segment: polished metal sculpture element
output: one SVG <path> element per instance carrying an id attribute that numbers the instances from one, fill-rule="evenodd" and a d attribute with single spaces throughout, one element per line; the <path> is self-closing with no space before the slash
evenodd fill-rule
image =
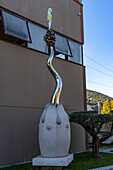
<path id="1" fill-rule="evenodd" d="M 52 74 L 56 81 L 56 85 L 57 83 L 56 88 L 56 89 L 53 95 L 52 99 L 52 103 L 56 105 L 59 104 L 59 101 L 62 88 L 62 80 L 58 73 L 56 71 L 53 67 L 52 65 L 52 61 L 54 57 L 54 50 L 53 46 L 50 46 L 50 50 L 51 50 L 50 56 L 47 62 L 47 65 L 49 70 Z"/>
<path id="2" fill-rule="evenodd" d="M 50 50 L 50 56 L 47 62 L 47 66 L 49 70 L 52 74 L 56 82 L 56 88 L 52 98 L 52 103 L 55 105 L 59 104 L 59 101 L 62 88 L 62 80 L 58 73 L 56 71 L 53 67 L 52 65 L 52 61 L 54 57 L 54 47 L 56 39 L 54 32 L 51 30 L 52 18 L 52 8 L 49 8 L 47 14 L 48 29 L 49 28 L 47 31 L 46 35 L 44 37 L 44 41 L 45 39 L 46 43 Z M 59 119 L 58 122 L 60 122 Z"/>

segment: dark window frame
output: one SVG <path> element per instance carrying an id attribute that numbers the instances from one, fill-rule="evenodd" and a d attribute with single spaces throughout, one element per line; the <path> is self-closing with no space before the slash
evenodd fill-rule
<path id="1" fill-rule="evenodd" d="M 64 54 L 62 55 L 68 56 L 73 58 L 73 56 L 71 55 L 69 55 L 65 53 L 58 51 L 55 49 L 55 52 L 59 54 Z"/>
<path id="2" fill-rule="evenodd" d="M 0 22 L 0 40 L 2 40 L 9 43 L 17 45 L 22 47 L 26 47 L 27 46 L 27 42 L 23 40 L 16 38 L 12 36 L 9 36 L 5 34 L 4 33 L 3 23 L 1 11 L 2 11 L 0 7 L 0 19 L 1 17 Z"/>
<path id="3" fill-rule="evenodd" d="M 34 37 L 32 37 L 32 33 L 30 32 L 32 32 L 30 28 L 30 24 L 33 25 L 34 25 L 43 29 L 47 30 L 47 29 L 43 27 L 38 24 L 34 23 L 30 21 L 27 21 L 30 33 L 32 38 Z M 49 49 L 47 50 L 48 52 L 40 50 L 39 49 L 33 48 L 29 46 L 29 42 L 27 42 L 27 47 L 28 49 L 32 49 L 43 53 L 45 54 L 49 54 Z M 33 38 L 32 40 L 33 43 Z M 43 41 L 45 44 L 44 40 Z M 44 35 L 42 36 L 44 37 Z M 38 38 L 37 39 L 38 41 Z M 44 39 L 45 38 L 43 38 L 43 39 Z M 32 46 L 32 43 L 31 44 Z M 46 47 L 46 44 L 45 45 Z M 48 46 L 47 47 L 48 49 Z"/>
<path id="4" fill-rule="evenodd" d="M 70 45 L 69 43 L 69 39 L 67 39 L 67 43 L 71 54 L 71 57 L 73 57 Z M 69 55 L 68 54 L 68 56 L 69 56 Z"/>
<path id="5" fill-rule="evenodd" d="M 73 57 L 72 54 L 70 46 L 68 42 L 68 39 L 66 37 L 59 34 L 58 35 L 66 39 L 67 45 L 69 49 L 70 53 L 70 55 L 59 51 L 57 50 L 55 49 L 57 48 L 54 48 L 55 52 L 61 54 L 65 55 L 66 56 Z"/>
<path id="6" fill-rule="evenodd" d="M 80 52 L 81 50 L 81 56 L 80 54 L 81 59 L 81 63 L 79 63 L 75 61 L 75 64 L 76 63 L 83 65 L 83 45 L 77 42 L 72 40 L 69 38 L 68 39 L 68 43 L 71 51 L 71 47 L 69 41 L 70 40 L 80 45 L 81 49 Z M 74 61 L 68 60 L 69 61 L 74 62 Z M 74 59 L 73 53 L 72 55 Z M 71 52 L 72 53 L 72 50 Z M 68 57 L 68 56 L 67 55 L 67 57 Z M 70 57 L 70 56 L 69 55 L 69 57 Z"/>
<path id="7" fill-rule="evenodd" d="M 23 18 L 20 18 L 19 16 L 6 11 L 7 10 L 0 9 L 1 13 L 2 22 L 3 24 L 3 28 L 4 34 L 18 39 L 22 40 L 26 42 L 32 43 L 31 37 L 28 25 L 28 21 Z M 6 33 L 5 29 L 5 25 L 3 15 L 3 11 L 7 13 L 16 17 L 25 21 L 28 33 L 29 39 L 30 40 L 26 40 L 23 38 L 19 38 L 18 36 L 14 35 L 13 35 Z"/>

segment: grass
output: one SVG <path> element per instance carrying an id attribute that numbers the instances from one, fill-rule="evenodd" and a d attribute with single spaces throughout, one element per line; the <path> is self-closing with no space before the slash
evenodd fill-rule
<path id="1" fill-rule="evenodd" d="M 105 157 L 103 158 L 92 158 L 91 155 L 93 153 L 89 152 L 85 152 L 83 153 L 75 154 L 74 157 L 74 159 L 71 164 L 67 167 L 66 168 L 62 167 L 56 168 L 58 167 L 53 168 L 49 167 L 32 167 L 32 164 L 28 163 L 30 164 L 15 165 L 10 167 L 2 168 L 0 170 L 64 170 L 62 169 L 67 170 L 86 170 L 96 168 L 112 165 L 113 165 L 113 154 L 111 153 L 100 153 Z"/>

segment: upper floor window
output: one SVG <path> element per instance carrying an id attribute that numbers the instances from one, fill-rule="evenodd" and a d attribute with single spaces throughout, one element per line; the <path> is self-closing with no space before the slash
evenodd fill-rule
<path id="1" fill-rule="evenodd" d="M 71 56 L 70 50 L 67 42 L 67 39 L 57 34 L 54 35 L 56 35 L 56 39 L 55 50 L 56 51 L 63 54 Z"/>
<path id="2" fill-rule="evenodd" d="M 68 57 L 68 60 L 74 62 L 78 62 L 76 63 L 82 64 L 82 49 L 81 44 L 75 42 L 69 39 L 68 40 L 72 54 L 73 57 Z"/>
<path id="3" fill-rule="evenodd" d="M 30 48 L 41 51 L 47 53 L 48 53 L 48 47 L 46 45 L 45 41 L 43 39 L 44 34 L 45 35 L 47 30 L 41 27 L 30 22 L 28 22 L 28 24 L 29 28 L 32 41 L 32 43 L 28 43 L 28 48 Z"/>
<path id="4" fill-rule="evenodd" d="M 11 14 L 4 11 L 2 11 L 3 23 L 4 29 L 4 33 L 6 34 L 14 37 L 17 38 L 27 41 L 31 42 L 29 41 L 31 41 L 27 25 L 27 22 L 25 20 L 13 15 L 11 15 Z"/>
<path id="5" fill-rule="evenodd" d="M 56 54 L 55 57 L 60 58 L 65 60 L 66 58 L 64 54 Z"/>
<path id="6" fill-rule="evenodd" d="M 0 39 L 13 43 L 19 45 L 32 49 L 34 49 L 38 51 L 43 52 L 47 54 L 49 53 L 48 47 L 47 47 L 45 42 L 43 38 L 47 31 L 47 29 L 40 26 L 32 22 L 26 21 L 26 20 L 3 10 L 1 10 L 0 13 Z M 58 34 L 54 34 L 56 35 L 55 52 L 55 57 L 59 58 L 73 62 L 77 63 L 82 64 L 82 45 L 65 37 Z"/>

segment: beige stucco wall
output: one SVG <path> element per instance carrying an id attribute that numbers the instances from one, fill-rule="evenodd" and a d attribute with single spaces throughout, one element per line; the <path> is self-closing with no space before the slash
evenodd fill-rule
<path id="1" fill-rule="evenodd" d="M 46 66 L 46 62 L 48 55 L 44 54 L 28 49 L 11 44 L 0 40 L 0 166 L 12 164 L 21 162 L 30 161 L 36 156 L 40 153 L 38 143 L 38 125 L 40 117 L 46 104 L 50 102 L 55 86 L 55 81 Z M 82 33 L 81 20 L 82 16 L 77 15 L 81 10 L 81 6 L 77 3 L 72 0 L 9 0 L 0 0 L 0 7 L 4 8 L 26 18 L 27 19 L 40 24 L 45 27 L 47 27 L 46 17 L 48 8 L 51 7 L 53 8 L 53 21 L 52 28 L 53 30 L 82 43 Z M 62 102 L 67 113 L 84 110 L 84 67 L 70 62 L 55 58 L 53 62 L 54 66 L 61 76 L 63 80 L 63 89 L 61 97 L 61 102 Z M 70 152 L 77 152 L 82 151 L 86 149 L 85 140 L 85 133 L 84 129 L 80 126 L 76 124 L 72 124 L 71 127 L 72 139 L 71 141 Z"/>
<path id="2" fill-rule="evenodd" d="M 38 123 L 41 115 L 46 104 L 50 102 L 51 97 L 55 87 L 55 82 L 53 78 L 48 70 L 46 66 L 46 61 L 49 56 L 38 52 L 21 47 L 2 41 L 0 41 L 0 135 L 0 166 L 8 164 L 12 164 L 31 160 L 35 156 L 39 154 L 38 139 Z M 84 91 L 83 80 L 84 70 L 83 66 L 79 66 L 79 65 L 56 58 L 54 60 L 54 66 L 61 76 L 63 80 L 64 85 L 61 98 L 61 102 L 63 102 L 64 107 L 67 112 L 70 113 L 74 111 L 84 110 Z M 85 131 L 78 125 L 72 124 L 72 138 L 70 150 L 72 152 L 76 152 L 85 150 Z"/>
<path id="3" fill-rule="evenodd" d="M 11 107 L 6 107 L 2 106 L 4 107 L 0 107 L 0 166 L 11 165 L 17 163 L 29 161 L 31 161 L 33 157 L 39 154 L 38 137 L 38 129 L 39 117 L 41 116 L 42 110 L 40 109 L 31 108 Z M 10 96 L 9 99 L 10 101 Z"/>
<path id="4" fill-rule="evenodd" d="M 0 75 L 1 79 L 0 88 L 0 105 L 7 106 L 14 106 L 29 107 L 44 108 L 47 103 L 51 101 L 51 97 L 55 88 L 55 81 L 48 69 L 46 65 L 46 61 L 48 57 L 48 55 L 46 55 L 21 47 L 2 41 L 0 41 L 0 54 L 1 52 L 0 59 Z M 83 78 L 83 67 L 67 61 L 55 58 L 53 62 L 54 66 L 61 76 L 63 80 L 63 89 L 61 99 L 62 103 L 63 102 L 65 109 L 72 110 L 83 110 L 84 108 L 84 100 L 83 95 L 84 97 Z"/>
<path id="5" fill-rule="evenodd" d="M 47 10 L 50 6 L 53 10 L 53 21 L 52 28 L 53 30 L 58 32 L 71 38 L 76 40 L 77 41 L 82 42 L 81 31 L 82 31 L 81 22 L 82 16 L 78 16 L 78 12 L 79 14 L 81 11 L 81 6 L 72 0 L 32 0 L 0 0 L 0 6 L 12 11 L 31 20 L 41 24 L 42 25 L 47 27 L 47 23 L 46 18 L 47 14 Z"/>

